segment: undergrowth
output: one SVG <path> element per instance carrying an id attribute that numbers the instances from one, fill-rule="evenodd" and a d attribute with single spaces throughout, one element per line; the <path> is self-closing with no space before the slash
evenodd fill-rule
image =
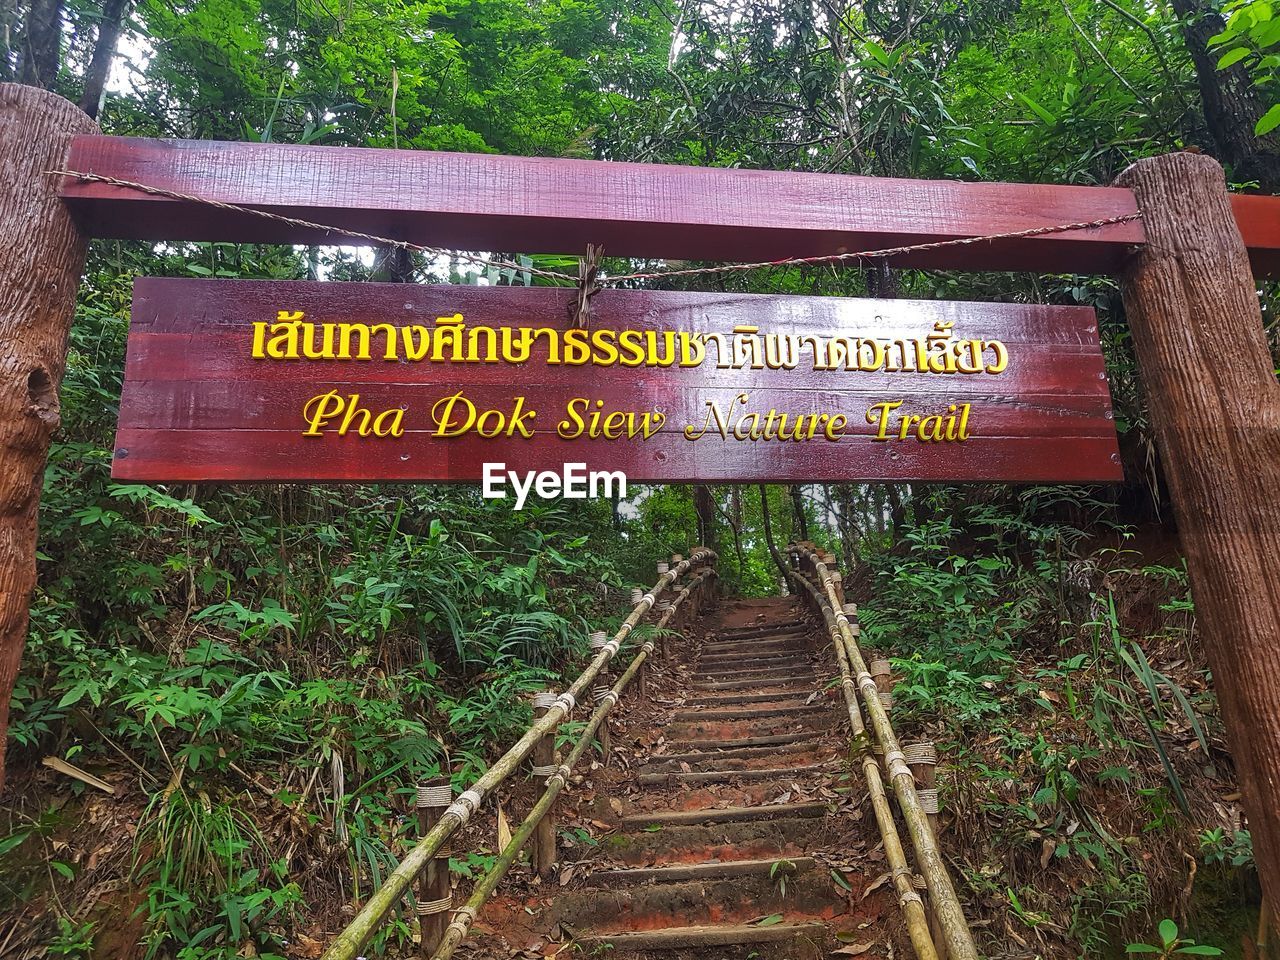
<path id="1" fill-rule="evenodd" d="M 860 613 L 867 645 L 890 657 L 900 681 L 895 690 L 895 720 L 909 735 L 937 740 L 943 760 L 943 803 L 952 812 L 943 843 L 962 857 L 969 898 L 986 912 L 987 936 L 1046 956 L 1112 956 L 1166 915 L 1174 915 L 1192 931 L 1222 906 L 1212 891 L 1197 899 L 1196 879 L 1226 868 L 1240 878 L 1226 902 L 1227 910 L 1253 896 L 1252 857 L 1206 667 L 1194 642 L 1195 618 L 1184 564 L 1175 556 L 1143 557 L 1139 532 L 1110 523 L 1108 506 L 1083 492 L 1035 488 L 993 492 L 983 501 L 950 489 L 936 489 L 903 519 L 896 536 L 867 551 L 871 572 Z"/>

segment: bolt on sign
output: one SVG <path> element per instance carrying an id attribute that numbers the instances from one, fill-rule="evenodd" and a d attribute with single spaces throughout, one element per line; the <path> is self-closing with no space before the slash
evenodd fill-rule
<path id="1" fill-rule="evenodd" d="M 621 290 L 596 293 L 587 328 L 568 323 L 573 289 L 139 278 L 135 287 L 113 477 L 145 481 L 479 481 L 487 461 L 527 470 L 559 470 L 566 461 L 622 471 L 634 482 L 891 480 L 1085 482 L 1120 480 L 1122 474 L 1095 313 L 1086 307 Z"/>

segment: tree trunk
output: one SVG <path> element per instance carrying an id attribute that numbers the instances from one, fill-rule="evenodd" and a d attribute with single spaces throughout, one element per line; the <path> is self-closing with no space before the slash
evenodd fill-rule
<path id="1" fill-rule="evenodd" d="M 762 524 L 767 548 L 781 575 L 782 584 L 788 584 L 788 568 L 774 540 L 770 512 L 768 502 L 768 492 L 766 484 L 759 484 L 758 488 L 761 502 Z"/>
<path id="2" fill-rule="evenodd" d="M 371 273 L 374 282 L 409 283 L 414 282 L 414 263 L 412 253 L 407 248 L 396 246 L 384 246 L 378 250 Z"/>
<path id="3" fill-rule="evenodd" d="M 1124 302 L 1188 565 L 1198 621 L 1245 800 L 1258 870 L 1272 915 L 1280 915 L 1280 806 L 1276 801 L 1280 772 L 1280 595 L 1280 515 L 1276 500 L 1280 484 L 1280 389 L 1265 340 L 1256 284 L 1232 213 L 1221 167 L 1209 156 L 1182 153 L 1139 161 L 1123 173 L 1117 183 L 1135 190 L 1148 241 L 1133 258 L 1122 280 Z"/>
<path id="4" fill-rule="evenodd" d="M 83 93 L 80 103 L 81 109 L 92 118 L 97 118 L 101 110 L 105 95 L 105 84 L 115 57 L 119 37 L 130 0 L 105 0 L 98 29 L 98 34 L 89 66 L 86 73 Z"/>
<path id="5" fill-rule="evenodd" d="M 62 25 L 63 0 L 31 0 L 27 21 L 20 47 L 21 54 L 20 83 L 52 90 L 55 85 L 61 61 Z"/>
<path id="6" fill-rule="evenodd" d="M 719 543 L 716 520 L 716 505 L 713 495 L 709 486 L 704 484 L 696 484 L 693 489 L 695 509 L 698 527 L 697 542 L 708 547 L 713 550 L 719 552 Z"/>
<path id="7" fill-rule="evenodd" d="M 906 514 L 905 506 L 896 483 L 887 483 L 884 487 L 889 506 L 889 532 L 891 542 L 896 543 L 899 537 L 899 533 L 905 522 Z"/>
<path id="8" fill-rule="evenodd" d="M 10 81 L 15 77 L 13 44 L 17 20 L 16 0 L 0 0 L 0 82 Z"/>
<path id="9" fill-rule="evenodd" d="M 1270 106 L 1259 88 L 1254 85 L 1248 69 L 1242 61 L 1223 70 L 1216 69 L 1222 51 L 1211 50 L 1207 41 L 1225 28 L 1225 21 L 1215 8 L 1203 0 L 1173 0 L 1173 8 L 1181 19 L 1184 41 L 1196 69 L 1206 123 L 1218 157 L 1231 168 L 1233 179 L 1239 181 L 1257 180 L 1264 193 L 1280 193 L 1280 131 L 1259 137 L 1254 134 L 1255 125 Z"/>
<path id="10" fill-rule="evenodd" d="M 802 486 L 798 484 L 793 484 L 788 487 L 794 516 L 794 529 L 796 533 L 795 539 L 806 541 L 810 540 Z"/>
<path id="11" fill-rule="evenodd" d="M 61 421 L 58 392 L 65 368 L 68 334 L 75 304 L 75 292 L 85 261 L 88 240 L 80 235 L 56 193 L 54 181 L 43 171 L 64 166 L 71 134 L 97 132 L 96 124 L 69 102 L 33 87 L 0 84 L 0 235 L 6 239 L 0 246 L 0 790 L 4 781 L 4 749 L 10 702 L 28 627 L 28 607 L 36 576 L 35 558 L 37 510 L 50 437 Z"/>

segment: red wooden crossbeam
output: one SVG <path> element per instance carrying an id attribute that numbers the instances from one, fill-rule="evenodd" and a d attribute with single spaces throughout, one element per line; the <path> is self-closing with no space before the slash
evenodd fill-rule
<path id="1" fill-rule="evenodd" d="M 819 174 L 358 148 L 81 136 L 73 141 L 68 168 L 358 231 L 456 249 L 580 253 L 588 242 L 602 244 L 610 255 L 726 261 L 754 261 L 887 248 L 1112 218 L 1135 212 L 1135 200 L 1126 188 L 911 180 Z M 88 233 L 107 238 L 306 243 L 339 241 L 339 236 L 107 184 L 66 180 L 61 193 Z M 982 271 L 1115 272 L 1129 248 L 1145 240 L 1140 222 L 1038 237 L 1000 240 L 898 256 L 897 265 Z M 1280 197 L 1235 197 L 1236 216 L 1259 274 L 1280 273 Z"/>

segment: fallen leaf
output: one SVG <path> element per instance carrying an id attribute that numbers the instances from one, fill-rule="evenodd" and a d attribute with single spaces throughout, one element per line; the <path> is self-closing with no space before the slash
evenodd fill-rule
<path id="1" fill-rule="evenodd" d="M 323 952 L 323 943 L 304 935 L 299 935 L 290 943 L 287 951 L 290 956 L 307 960 L 313 960 L 320 957 Z"/>
<path id="2" fill-rule="evenodd" d="M 875 945 L 871 943 L 854 943 L 847 946 L 841 947 L 830 952 L 835 955 L 843 955 L 854 956 L 863 954 L 870 950 Z"/>
<path id="3" fill-rule="evenodd" d="M 887 872 L 882 874 L 873 881 L 863 890 L 862 899 L 864 899 L 891 879 L 891 874 Z"/>
<path id="4" fill-rule="evenodd" d="M 497 808 L 497 841 L 499 850 L 505 850 L 507 846 L 512 840 L 512 833 L 506 816 L 500 804 Z"/>
<path id="5" fill-rule="evenodd" d="M 1042 843 L 1042 850 L 1040 860 L 1041 868 L 1045 869 L 1054 853 L 1057 845 L 1055 841 L 1046 838 Z"/>

